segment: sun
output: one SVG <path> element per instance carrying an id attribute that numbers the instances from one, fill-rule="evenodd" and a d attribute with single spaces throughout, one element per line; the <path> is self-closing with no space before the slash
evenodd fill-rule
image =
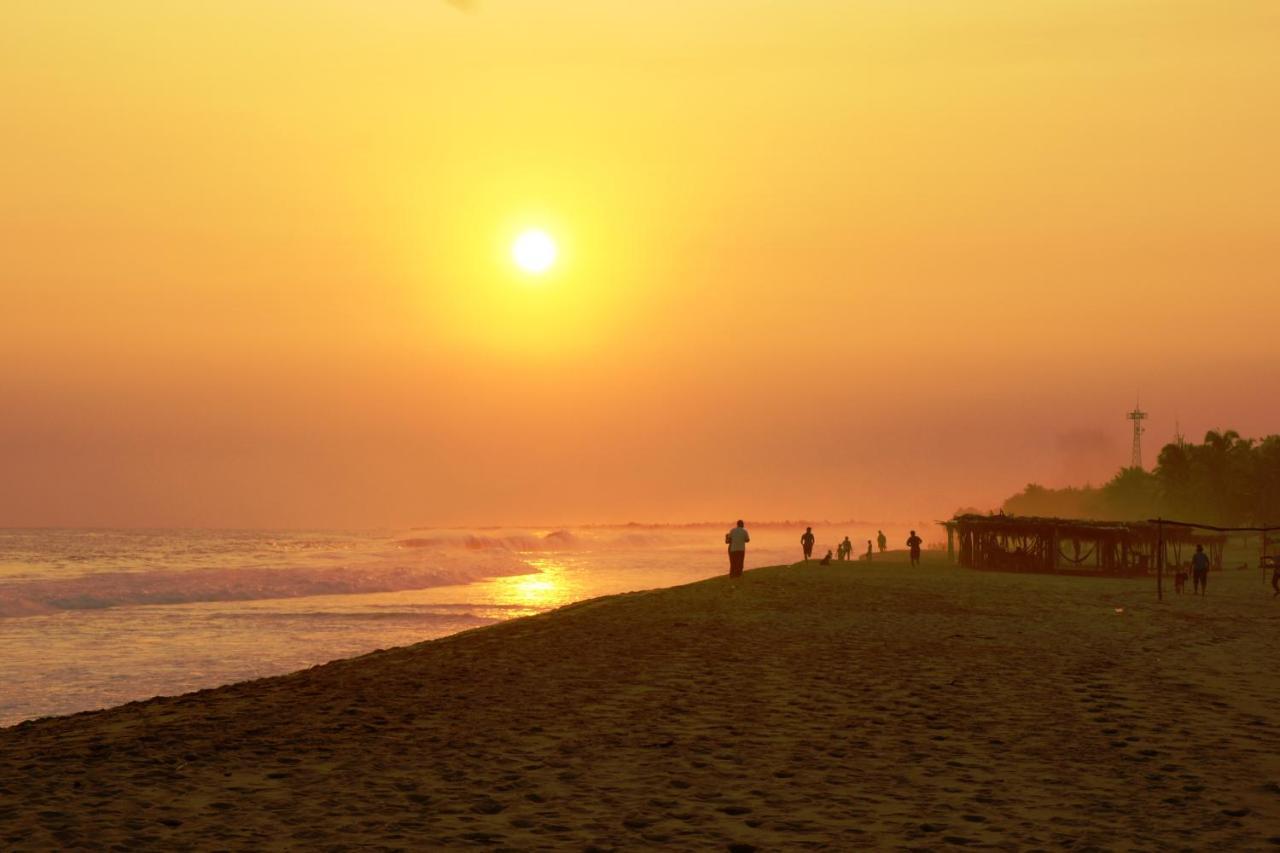
<path id="1" fill-rule="evenodd" d="M 521 270 L 534 275 L 541 275 L 551 268 L 556 262 L 558 250 L 555 242 L 549 234 L 539 229 L 531 229 L 520 233 L 512 245 L 511 254 L 515 263 Z"/>

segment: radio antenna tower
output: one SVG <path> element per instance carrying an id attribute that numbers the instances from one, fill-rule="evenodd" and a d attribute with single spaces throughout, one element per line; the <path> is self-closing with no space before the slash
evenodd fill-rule
<path id="1" fill-rule="evenodd" d="M 1134 410 L 1125 416 L 1133 422 L 1133 435 L 1131 468 L 1142 468 L 1141 436 L 1146 431 L 1143 422 L 1149 416 L 1141 410 L 1137 403 Z"/>

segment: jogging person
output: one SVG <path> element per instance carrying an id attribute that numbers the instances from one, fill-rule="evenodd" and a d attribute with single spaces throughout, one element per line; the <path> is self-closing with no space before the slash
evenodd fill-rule
<path id="1" fill-rule="evenodd" d="M 910 536 L 906 542 L 910 550 L 910 562 L 913 567 L 919 566 L 921 557 L 921 546 L 923 541 L 917 534 L 915 530 L 910 530 Z"/>

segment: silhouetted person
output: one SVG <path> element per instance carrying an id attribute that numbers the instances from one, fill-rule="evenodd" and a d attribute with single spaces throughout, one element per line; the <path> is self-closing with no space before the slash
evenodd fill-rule
<path id="1" fill-rule="evenodd" d="M 852 543 L 849 537 L 847 535 L 841 544 L 843 552 L 842 560 L 850 560 L 852 553 Z"/>
<path id="2" fill-rule="evenodd" d="M 829 565 L 832 559 L 832 552 L 829 548 L 826 554 L 820 561 L 820 565 L 826 566 Z"/>
<path id="3" fill-rule="evenodd" d="M 878 548 L 881 553 L 885 552 L 887 545 L 887 538 L 883 530 L 878 530 L 877 540 Z"/>
<path id="4" fill-rule="evenodd" d="M 1273 571 L 1271 582 L 1274 591 L 1273 598 L 1280 596 L 1280 558 L 1274 558 L 1272 563 Z"/>
<path id="5" fill-rule="evenodd" d="M 815 540 L 811 527 L 807 527 L 805 533 L 801 536 L 800 540 L 803 550 L 804 560 L 810 560 Z"/>
<path id="6" fill-rule="evenodd" d="M 1202 595 L 1207 591 L 1207 581 L 1210 563 L 1209 557 L 1204 551 L 1202 545 L 1196 545 L 1196 553 L 1192 556 L 1193 591 Z"/>
<path id="7" fill-rule="evenodd" d="M 736 527 L 732 528 L 725 536 L 725 541 L 728 546 L 728 550 L 730 565 L 730 577 L 736 578 L 742 575 L 744 568 L 746 544 L 751 540 L 742 520 L 738 520 Z"/>
<path id="8" fill-rule="evenodd" d="M 866 560 L 869 562 L 871 561 L 873 552 L 871 540 L 867 540 L 867 550 L 865 556 Z"/>
<path id="9" fill-rule="evenodd" d="M 921 558 L 921 550 L 922 540 L 913 529 L 906 543 L 910 550 L 910 560 L 912 566 L 918 566 Z"/>

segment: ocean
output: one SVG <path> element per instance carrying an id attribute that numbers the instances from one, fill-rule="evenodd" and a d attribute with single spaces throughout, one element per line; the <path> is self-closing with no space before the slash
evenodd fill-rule
<path id="1" fill-rule="evenodd" d="M 688 583 L 728 572 L 722 528 L 625 526 L 551 529 L 418 529 L 406 531 L 0 530 L 0 727 L 39 717 L 73 713 L 289 672 L 337 659 L 431 639 L 603 595 Z M 747 567 L 792 562 L 798 558 L 798 529 L 754 529 Z M 817 554 L 829 546 L 820 536 Z"/>

